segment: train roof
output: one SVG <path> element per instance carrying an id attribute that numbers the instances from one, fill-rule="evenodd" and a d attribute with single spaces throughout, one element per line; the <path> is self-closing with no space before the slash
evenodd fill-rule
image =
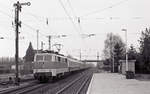
<path id="1" fill-rule="evenodd" d="M 62 54 L 60 54 L 57 52 L 45 50 L 45 51 L 40 52 L 42 53 L 36 53 L 36 55 L 52 55 L 59 56 L 64 58 L 68 58 Z"/>
<path id="2" fill-rule="evenodd" d="M 57 52 L 53 51 L 54 50 L 48 51 L 50 50 L 45 50 L 39 53 L 35 53 L 38 55 L 42 54 L 40 55 L 45 54 L 50 54 L 63 57 L 71 60 L 79 61 L 81 61 L 77 59 L 72 57 L 66 56 Z"/>
<path id="3" fill-rule="evenodd" d="M 50 53 L 63 56 L 65 55 L 59 53 L 52 50 L 48 51 L 50 50 L 45 50 L 41 52 L 44 53 Z"/>
<path id="4" fill-rule="evenodd" d="M 50 54 L 54 54 L 64 56 L 64 55 L 59 53 L 52 50 L 51 51 L 47 50 L 43 50 L 45 51 L 42 51 L 38 53 L 35 54 L 45 54 L 43 53 Z"/>

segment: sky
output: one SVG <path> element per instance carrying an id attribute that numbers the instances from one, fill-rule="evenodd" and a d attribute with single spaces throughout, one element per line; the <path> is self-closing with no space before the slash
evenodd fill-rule
<path id="1" fill-rule="evenodd" d="M 132 43 L 138 49 L 139 45 L 138 39 L 139 41 L 141 31 L 145 29 L 146 27 L 150 27 L 150 12 L 147 10 L 150 9 L 150 0 L 19 0 L 20 3 L 30 2 L 32 4 L 29 6 L 22 6 L 22 9 L 20 13 L 20 20 L 22 21 L 22 25 L 19 29 L 20 34 L 19 35 L 19 56 L 22 57 L 25 55 L 28 45 L 29 47 L 29 42 L 32 42 L 33 48 L 37 50 L 37 35 L 36 31 L 39 30 L 39 49 L 41 49 L 41 41 L 43 41 L 45 45 L 44 44 L 44 49 L 48 49 L 48 40 L 47 36 L 52 35 L 51 43 L 52 45 L 56 44 L 62 44 L 61 54 L 62 53 L 66 55 L 71 55 L 74 57 L 79 58 L 80 52 L 81 52 L 82 59 L 96 59 L 97 52 L 102 58 L 102 51 L 104 48 L 104 41 L 106 38 L 106 34 L 111 32 L 117 34 L 121 36 L 123 41 L 125 41 L 125 32 L 121 31 L 123 29 L 127 29 L 128 48 Z M 0 37 L 4 37 L 4 39 L 0 39 L 0 57 L 15 57 L 15 28 L 12 24 L 14 21 L 14 17 L 15 13 L 14 9 L 13 4 L 17 2 L 17 0 L 0 0 Z M 67 35 L 67 37 L 55 38 L 57 37 L 53 37 L 59 35 Z M 90 34 L 95 34 L 95 36 L 89 37 L 85 35 Z M 56 50 L 55 46 L 52 46 L 52 49 Z M 46 23 L 48 18 L 48 24 Z M 80 23 L 79 21 L 80 18 Z"/>

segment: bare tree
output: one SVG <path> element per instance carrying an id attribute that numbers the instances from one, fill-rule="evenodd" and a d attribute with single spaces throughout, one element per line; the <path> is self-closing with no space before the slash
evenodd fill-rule
<path id="1" fill-rule="evenodd" d="M 104 60 L 108 60 L 107 61 L 109 60 L 109 64 L 111 65 L 112 71 L 113 69 L 113 65 L 114 67 L 115 68 L 117 69 L 115 69 L 114 70 L 114 71 L 117 70 L 118 62 L 118 60 L 123 58 L 125 54 L 125 44 L 122 40 L 120 36 L 116 34 L 116 35 L 112 33 L 108 33 L 107 36 L 106 40 L 104 41 L 105 47 L 104 46 L 103 54 Z"/>

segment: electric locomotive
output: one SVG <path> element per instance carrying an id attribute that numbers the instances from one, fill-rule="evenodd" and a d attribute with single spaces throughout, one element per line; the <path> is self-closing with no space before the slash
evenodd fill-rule
<path id="1" fill-rule="evenodd" d="M 74 71 L 80 70 L 86 68 L 85 64 L 82 62 L 76 59 L 65 56 L 61 54 L 55 53 L 57 52 L 46 52 L 42 53 L 39 53 L 35 54 L 34 59 L 33 65 L 35 66 L 33 68 L 34 78 L 40 81 L 46 81 L 46 82 L 55 78 L 59 77 L 64 76 L 65 73 L 68 73 Z"/>

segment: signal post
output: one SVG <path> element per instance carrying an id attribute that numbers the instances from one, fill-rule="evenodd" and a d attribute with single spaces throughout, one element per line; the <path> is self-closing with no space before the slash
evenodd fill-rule
<path id="1" fill-rule="evenodd" d="M 19 73 L 18 69 L 19 57 L 19 27 L 21 27 L 21 21 L 19 21 L 19 12 L 21 12 L 22 5 L 26 5 L 30 6 L 30 2 L 24 3 L 19 3 L 19 1 L 16 1 L 18 2 L 14 4 L 15 10 L 15 36 L 16 34 L 15 41 L 15 58 L 16 66 L 15 70 L 16 68 L 15 76 L 16 74 L 15 84 L 18 85 L 19 85 Z"/>

